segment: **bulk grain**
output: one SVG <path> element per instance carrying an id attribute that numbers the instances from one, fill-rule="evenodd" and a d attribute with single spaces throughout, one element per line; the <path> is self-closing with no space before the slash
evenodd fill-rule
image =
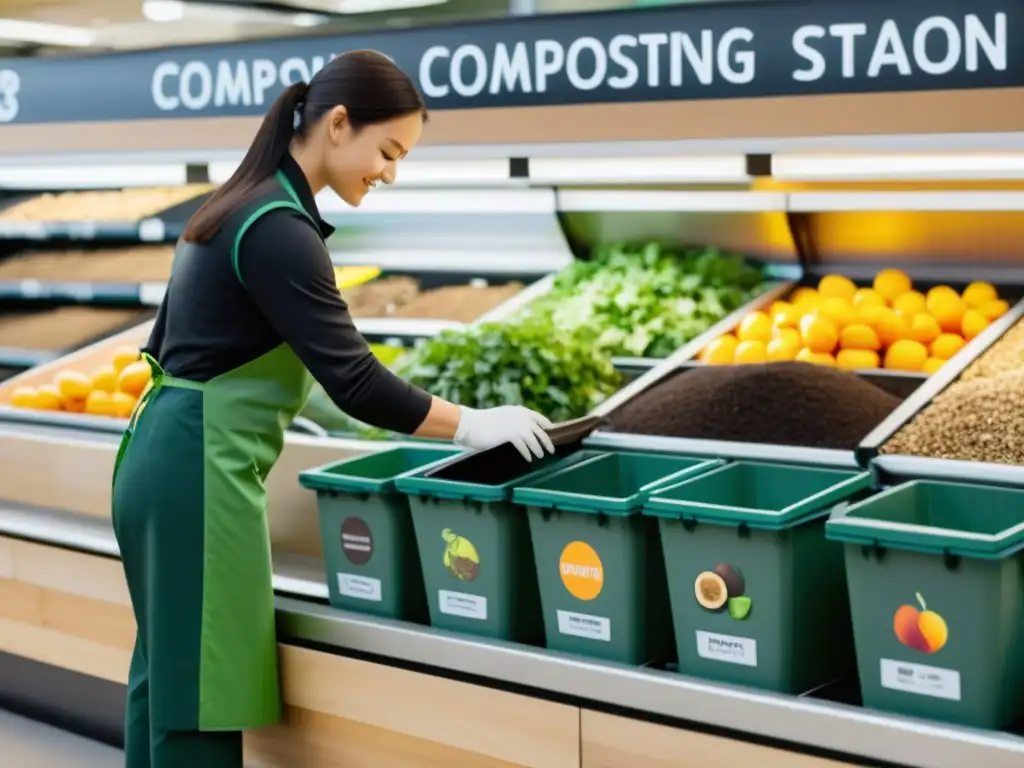
<path id="1" fill-rule="evenodd" d="M 807 363 L 781 362 L 762 364 L 699 368 L 679 374 L 621 407 L 611 418 L 613 431 L 627 433 L 851 450 L 899 405 L 900 400 L 850 372 Z"/>

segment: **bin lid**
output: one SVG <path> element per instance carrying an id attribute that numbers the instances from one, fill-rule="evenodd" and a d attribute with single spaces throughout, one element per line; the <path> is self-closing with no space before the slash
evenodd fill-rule
<path id="1" fill-rule="evenodd" d="M 644 513 L 664 518 L 727 525 L 740 525 L 767 530 L 780 530 L 828 514 L 833 507 L 872 487 L 873 481 L 870 473 L 808 466 L 751 462 L 734 462 L 673 485 L 658 487 L 644 504 Z"/>
<path id="2" fill-rule="evenodd" d="M 458 448 L 428 445 L 412 447 L 398 447 L 336 462 L 301 472 L 299 476 L 300 483 L 303 487 L 322 492 L 369 493 L 382 493 L 394 491 L 396 478 L 403 474 L 420 470 L 464 453 Z"/>
<path id="3" fill-rule="evenodd" d="M 865 500 L 834 512 L 826 525 L 826 538 L 842 542 L 940 555 L 949 555 L 992 560 L 1006 558 L 1024 550 L 1024 491 L 997 486 L 951 482 L 915 480 L 890 487 Z"/>

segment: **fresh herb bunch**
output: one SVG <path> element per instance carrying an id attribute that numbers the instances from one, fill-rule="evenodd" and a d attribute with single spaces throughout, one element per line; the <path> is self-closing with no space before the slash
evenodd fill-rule
<path id="1" fill-rule="evenodd" d="M 765 273 L 740 255 L 724 253 L 712 248 L 693 249 L 675 253 L 663 250 L 656 242 L 639 247 L 612 245 L 597 249 L 590 259 L 573 263 L 557 275 L 552 291 L 523 310 L 526 316 L 549 316 L 557 328 L 571 332 L 592 349 L 608 355 L 654 357 L 665 357 L 753 298 L 765 285 Z"/>
<path id="2" fill-rule="evenodd" d="M 454 403 L 477 408 L 486 408 L 504 405 L 522 405 L 539 412 L 555 422 L 582 416 L 620 387 L 622 380 L 608 356 L 592 350 L 579 337 L 557 330 L 548 318 L 533 316 L 516 323 L 472 326 L 460 331 L 447 331 L 425 342 L 397 362 L 395 372 L 404 379 Z"/>

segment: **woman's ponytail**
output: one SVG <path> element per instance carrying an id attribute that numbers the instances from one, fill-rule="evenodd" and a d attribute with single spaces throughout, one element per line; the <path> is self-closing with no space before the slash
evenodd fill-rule
<path id="1" fill-rule="evenodd" d="M 249 149 L 238 167 L 227 181 L 211 195 L 189 221 L 183 234 L 185 242 L 202 244 L 208 242 L 219 230 L 224 219 L 240 206 L 243 200 L 261 183 L 276 172 L 286 154 L 297 131 L 301 133 L 304 127 L 302 115 L 309 86 L 301 81 L 287 87 L 277 98 L 265 116 Z"/>

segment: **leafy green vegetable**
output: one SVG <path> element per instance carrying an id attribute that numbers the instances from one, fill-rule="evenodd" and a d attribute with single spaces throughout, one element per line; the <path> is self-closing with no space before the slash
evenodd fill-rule
<path id="1" fill-rule="evenodd" d="M 605 354 L 623 356 L 665 357 L 753 298 L 765 283 L 765 272 L 738 255 L 721 253 L 715 249 L 695 249 L 676 254 L 663 250 L 656 242 L 640 247 L 613 245 L 598 249 L 589 260 L 577 261 L 560 272 L 551 291 L 524 309 L 515 320 L 530 316 L 549 316 L 556 327 L 575 334 L 581 343 Z"/>

